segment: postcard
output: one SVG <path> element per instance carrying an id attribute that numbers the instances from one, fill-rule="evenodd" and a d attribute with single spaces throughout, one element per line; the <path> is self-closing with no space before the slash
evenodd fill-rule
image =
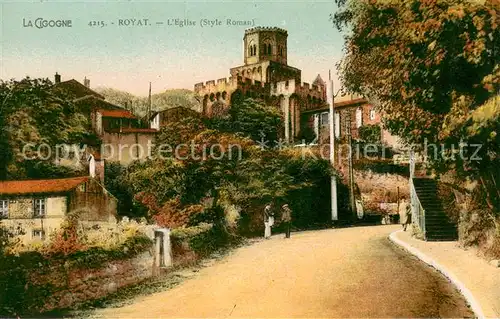
<path id="1" fill-rule="evenodd" d="M 357 318 L 500 317 L 500 215 L 498 138 L 500 108 L 498 0 L 370 1 L 361 0 L 181 1 L 41 1 L 0 1 L 0 317 L 11 318 L 229 318 Z"/>

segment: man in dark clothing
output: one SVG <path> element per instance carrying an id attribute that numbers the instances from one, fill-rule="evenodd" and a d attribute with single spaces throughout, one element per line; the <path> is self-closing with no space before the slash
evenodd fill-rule
<path id="1" fill-rule="evenodd" d="M 411 204 L 409 203 L 407 203 L 406 209 L 405 220 L 403 224 L 403 230 L 406 231 L 408 225 L 410 225 L 412 221 L 411 218 L 412 217 Z"/>
<path id="2" fill-rule="evenodd" d="M 291 219 L 291 211 L 287 203 L 282 206 L 282 220 L 285 226 L 286 238 L 290 238 Z"/>

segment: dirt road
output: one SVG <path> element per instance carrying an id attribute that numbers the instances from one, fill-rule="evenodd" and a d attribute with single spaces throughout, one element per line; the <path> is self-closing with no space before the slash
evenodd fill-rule
<path id="1" fill-rule="evenodd" d="M 223 260 L 210 267 L 201 270 L 197 276 L 170 290 L 138 299 L 132 304 L 122 308 L 101 310 L 98 314 L 108 318 L 213 317 L 283 317 L 378 317 L 473 317 L 472 313 L 459 293 L 440 275 L 393 245 L 386 237 L 398 226 L 374 226 L 295 233 L 287 240 L 280 236 L 239 249 Z"/>

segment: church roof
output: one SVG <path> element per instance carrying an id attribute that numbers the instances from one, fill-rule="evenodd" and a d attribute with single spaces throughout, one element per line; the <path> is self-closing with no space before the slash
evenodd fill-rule
<path id="1" fill-rule="evenodd" d="M 325 83 L 321 77 L 319 73 L 313 83 L 315 85 L 319 85 L 317 84 L 324 85 L 325 85 Z"/>

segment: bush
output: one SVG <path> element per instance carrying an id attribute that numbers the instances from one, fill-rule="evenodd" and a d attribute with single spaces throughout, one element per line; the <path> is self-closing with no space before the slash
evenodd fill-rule
<path id="1" fill-rule="evenodd" d="M 213 226 L 212 224 L 202 223 L 198 224 L 200 225 L 189 227 L 181 227 L 173 229 L 170 234 L 171 239 L 176 240 L 181 240 L 190 239 L 204 232 L 206 232 L 210 230 Z"/>
<path id="2" fill-rule="evenodd" d="M 118 201 L 118 216 L 139 217 L 145 217 L 146 215 L 144 209 L 141 209 L 142 207 L 135 205 L 133 200 L 134 198 L 132 190 L 128 183 L 128 175 L 129 173 L 126 168 L 119 163 L 111 162 L 105 164 L 105 187 Z"/>
<path id="3" fill-rule="evenodd" d="M 205 257 L 218 250 L 227 247 L 233 243 L 233 238 L 221 224 L 217 224 L 210 228 L 208 231 L 202 232 L 192 237 L 189 241 L 189 246 L 198 256 Z"/>

